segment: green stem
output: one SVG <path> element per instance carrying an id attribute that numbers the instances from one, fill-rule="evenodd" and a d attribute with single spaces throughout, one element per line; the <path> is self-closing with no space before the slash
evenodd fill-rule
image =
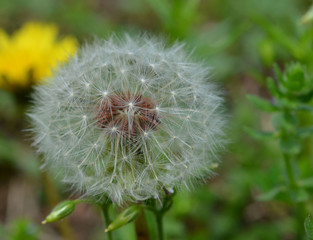
<path id="1" fill-rule="evenodd" d="M 145 206 L 145 208 L 153 213 L 155 217 L 156 223 L 156 228 L 154 232 L 156 232 L 157 237 L 155 238 L 158 240 L 164 240 L 165 238 L 165 236 L 163 226 L 163 217 L 166 212 L 170 209 L 173 203 L 173 199 L 174 194 L 170 194 L 166 193 L 167 195 L 164 200 L 161 207 L 159 208 L 155 199 L 151 199 L 149 203 Z"/>
<path id="2" fill-rule="evenodd" d="M 157 236 L 158 236 L 157 240 L 164 240 L 165 238 L 164 239 L 163 223 L 163 214 L 160 212 L 155 212 L 156 221 L 157 227 Z"/>
<path id="3" fill-rule="evenodd" d="M 105 227 L 107 227 L 110 223 L 111 222 L 110 219 L 108 209 L 109 211 L 109 204 L 107 203 L 102 205 L 101 206 L 104 219 Z M 107 239 L 109 240 L 113 240 L 113 236 L 111 231 L 110 231 L 108 232 L 107 233 Z"/>
<path id="4" fill-rule="evenodd" d="M 298 202 L 296 198 L 299 190 L 299 185 L 297 184 L 297 180 L 296 175 L 294 172 L 293 164 L 293 160 L 294 160 L 292 155 L 284 154 L 284 159 L 287 176 L 288 187 L 289 189 L 290 197 L 294 205 L 294 209 L 297 219 L 297 227 L 298 235 L 299 237 L 303 236 L 304 229 L 303 228 L 303 224 L 305 217 L 306 213 L 305 210 L 305 206 L 303 202 Z"/>
<path id="5" fill-rule="evenodd" d="M 293 195 L 294 195 L 294 191 L 298 188 L 295 175 L 293 170 L 292 161 L 292 157 L 290 155 L 286 154 L 284 154 L 284 159 L 287 176 L 287 179 L 289 187 L 290 193 Z M 292 200 L 294 201 L 294 198 L 295 196 L 292 196 Z"/>

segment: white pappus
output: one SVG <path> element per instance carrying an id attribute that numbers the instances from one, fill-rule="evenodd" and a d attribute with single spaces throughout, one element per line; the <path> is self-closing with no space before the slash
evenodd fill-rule
<path id="1" fill-rule="evenodd" d="M 183 45 L 178 43 L 168 48 L 160 39 L 143 36 L 132 38 L 126 35 L 122 38 L 113 37 L 108 40 L 98 40 L 93 44 L 84 48 L 43 85 L 37 86 L 34 95 L 34 104 L 29 114 L 31 120 L 34 143 L 39 153 L 44 155 L 44 166 L 54 170 L 83 197 L 100 198 L 107 197 L 117 204 L 122 204 L 128 201 L 139 201 L 151 198 L 161 198 L 164 188 L 170 192 L 183 186 L 187 186 L 210 175 L 212 166 L 216 162 L 218 150 L 225 144 L 224 130 L 225 118 L 223 111 L 223 100 L 217 86 L 209 80 L 210 70 L 202 63 L 196 62 L 183 50 Z"/>

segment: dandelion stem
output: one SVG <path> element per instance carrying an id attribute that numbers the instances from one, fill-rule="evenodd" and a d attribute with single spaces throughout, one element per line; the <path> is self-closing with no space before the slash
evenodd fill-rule
<path id="1" fill-rule="evenodd" d="M 103 214 L 105 227 L 106 227 L 110 224 L 109 209 L 110 203 L 105 203 L 101 205 L 102 211 Z M 105 234 L 107 234 L 107 239 L 109 240 L 113 240 L 113 236 L 111 231 L 109 231 Z"/>
<path id="2" fill-rule="evenodd" d="M 155 212 L 156 221 L 157 229 L 157 240 L 162 240 L 166 239 L 164 237 L 163 222 L 163 213 L 159 212 Z"/>
<path id="3" fill-rule="evenodd" d="M 167 192 L 167 195 L 164 200 L 162 204 L 161 208 L 158 208 L 155 198 L 150 202 L 153 203 L 146 207 L 146 209 L 150 211 L 154 214 L 156 222 L 156 230 L 157 240 L 164 240 L 165 238 L 164 234 L 163 221 L 163 217 L 166 212 L 171 208 L 173 202 L 172 197 L 175 195 L 173 194 L 168 194 Z"/>

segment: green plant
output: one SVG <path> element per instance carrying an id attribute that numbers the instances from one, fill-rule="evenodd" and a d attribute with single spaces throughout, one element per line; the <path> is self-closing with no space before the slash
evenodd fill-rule
<path id="1" fill-rule="evenodd" d="M 163 215 L 170 209 L 174 192 L 182 188 L 197 184 L 212 173 L 217 160 L 217 154 L 226 142 L 224 131 L 225 120 L 222 107 L 223 100 L 215 84 L 208 82 L 209 69 L 200 63 L 190 61 L 181 43 L 167 48 L 160 39 L 148 38 L 144 36 L 135 38 L 126 35 L 123 40 L 113 37 L 107 41 L 99 41 L 91 46 L 87 46 L 65 66 L 45 85 L 38 86 L 34 95 L 34 105 L 29 114 L 34 135 L 34 145 L 38 148 L 38 152 L 44 154 L 44 163 L 57 173 L 81 195 L 82 200 L 66 201 L 56 206 L 44 222 L 52 222 L 65 218 L 73 212 L 76 204 L 81 201 L 91 203 L 101 207 L 107 227 L 108 238 L 112 239 L 112 231 L 134 220 L 142 209 L 151 211 L 155 215 L 158 235 L 158 239 L 164 239 L 163 222 Z M 129 206 L 111 223 L 108 214 L 108 209 L 111 204 Z"/>
<path id="2" fill-rule="evenodd" d="M 278 140 L 285 168 L 285 172 L 286 179 L 284 183 L 280 183 L 273 188 L 268 192 L 258 198 L 266 201 L 276 199 L 282 200 L 293 205 L 293 215 L 297 216 L 296 226 L 298 233 L 298 238 L 303 237 L 304 230 L 302 224 L 306 214 L 306 204 L 309 199 L 309 195 L 308 190 L 313 187 L 312 177 L 306 179 L 302 179 L 302 175 L 299 166 L 298 158 L 303 149 L 305 139 L 309 137 L 313 134 L 313 126 L 302 126 L 300 119 L 300 113 L 310 114 L 313 110 L 310 102 L 313 96 L 313 77 L 306 72 L 306 67 L 298 63 L 294 63 L 287 66 L 283 74 L 277 65 L 274 67 L 276 79 L 270 78 L 267 79 L 267 87 L 272 97 L 271 101 L 265 100 L 256 96 L 252 95 L 247 96 L 250 101 L 261 110 L 271 113 L 272 117 L 273 131 L 264 131 L 254 130 L 246 127 L 246 131 L 255 138 L 265 141 L 274 140 Z"/>

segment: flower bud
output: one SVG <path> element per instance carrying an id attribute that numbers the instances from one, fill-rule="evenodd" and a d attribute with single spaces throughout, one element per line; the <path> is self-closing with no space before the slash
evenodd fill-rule
<path id="1" fill-rule="evenodd" d="M 139 214 L 141 209 L 141 207 L 136 205 L 134 205 L 127 208 L 120 214 L 117 217 L 105 230 L 105 232 L 108 232 L 119 228 L 129 223 L 130 222 L 135 220 Z"/>
<path id="2" fill-rule="evenodd" d="M 69 199 L 58 204 L 51 212 L 42 223 L 43 224 L 60 220 L 70 215 L 75 209 L 75 203 Z"/>

